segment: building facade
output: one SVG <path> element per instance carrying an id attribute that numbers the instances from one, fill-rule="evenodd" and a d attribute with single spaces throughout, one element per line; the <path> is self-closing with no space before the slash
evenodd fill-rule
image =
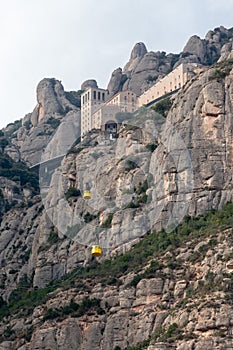
<path id="1" fill-rule="evenodd" d="M 86 133 L 94 128 L 92 117 L 93 113 L 101 106 L 106 102 L 108 94 L 107 90 L 99 88 L 93 88 L 91 87 L 87 89 L 81 94 L 81 135 L 82 139 L 83 137 Z"/>
<path id="2" fill-rule="evenodd" d="M 182 63 L 172 71 L 163 78 L 158 81 L 138 98 L 139 103 L 139 107 L 146 105 L 159 98 L 169 93 L 174 92 L 181 88 L 186 82 L 192 78 L 195 73 L 195 69 L 198 69 L 198 64 L 194 63 L 188 63 L 186 64 Z"/>
<path id="3" fill-rule="evenodd" d="M 141 96 L 137 97 L 135 93 L 131 91 L 121 91 L 109 99 L 108 98 L 108 91 L 104 89 L 91 87 L 85 90 L 81 96 L 81 139 L 89 131 L 93 129 L 98 129 L 103 131 L 116 132 L 118 122 L 116 117 L 117 113 L 134 113 L 139 108 L 144 105 L 147 105 L 158 99 L 165 97 L 169 94 L 176 92 L 200 70 L 199 64 L 194 63 L 182 63 L 163 78 L 157 81 L 154 85 L 144 92 Z"/>
<path id="4" fill-rule="evenodd" d="M 138 102 L 137 97 L 135 93 L 131 91 L 121 91 L 108 100 L 105 104 L 101 106 L 93 113 L 92 118 L 93 128 L 104 130 L 114 129 L 114 123 L 118 124 L 117 123 L 116 114 L 122 112 L 127 113 L 134 113 L 138 108 Z"/>

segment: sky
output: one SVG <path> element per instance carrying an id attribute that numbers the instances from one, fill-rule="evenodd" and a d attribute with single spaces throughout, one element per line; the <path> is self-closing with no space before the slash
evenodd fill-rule
<path id="1" fill-rule="evenodd" d="M 233 0 L 131 0 L 39 0 L 0 0 L 0 43 L 1 47 L 0 62 L 0 128 L 23 117 L 28 113 L 32 112 L 36 104 L 36 87 L 43 78 L 55 78 L 61 81 L 66 91 L 80 89 L 81 83 L 87 79 L 96 79 L 100 88 L 106 88 L 113 70 L 119 67 L 124 67 L 128 60 L 133 46 L 138 42 L 144 42 L 149 51 L 162 51 L 176 53 L 181 52 L 189 38 L 195 34 L 203 38 L 208 31 L 222 25 L 227 28 L 233 27 Z"/>

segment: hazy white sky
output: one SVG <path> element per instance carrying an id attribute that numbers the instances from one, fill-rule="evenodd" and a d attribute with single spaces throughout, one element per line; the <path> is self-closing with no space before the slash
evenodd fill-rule
<path id="1" fill-rule="evenodd" d="M 146 45 L 148 50 L 179 53 L 182 49 L 190 36 L 196 34 L 203 38 L 208 30 L 222 25 L 228 28 L 233 27 L 233 0 L 163 0 L 70 0 L 0 0 L 0 42 L 1 46 L 0 65 L 0 128 L 32 111 L 36 103 L 36 88 L 39 81 L 46 77 L 53 77 L 61 80 L 65 90 L 78 90 L 83 81 L 90 78 L 96 79 L 100 87 L 106 87 L 113 70 L 119 66 L 123 67 L 129 58 L 131 50 L 136 42 L 143 41 Z"/>

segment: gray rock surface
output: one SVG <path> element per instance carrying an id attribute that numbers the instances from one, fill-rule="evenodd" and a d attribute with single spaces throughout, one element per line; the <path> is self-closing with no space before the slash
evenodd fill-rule
<path id="1" fill-rule="evenodd" d="M 110 350 L 118 346 L 123 349 L 130 345 L 135 345 L 151 337 L 147 350 L 162 350 L 166 349 L 193 350 L 207 349 L 216 350 L 220 347 L 232 348 L 232 338 L 231 340 L 233 309 L 226 301 L 224 283 L 227 272 L 224 268 L 227 260 L 231 253 L 228 248 L 228 241 L 232 234 L 232 229 L 222 232 L 219 236 L 211 235 L 197 242 L 195 238 L 181 247 L 174 250 L 169 259 L 165 255 L 158 258 L 162 268 L 154 272 L 154 277 L 142 279 L 134 286 L 129 287 L 128 283 L 133 278 L 132 274 L 123 277 L 121 286 L 104 286 L 100 283 L 92 286 L 89 295 L 93 298 L 99 298 L 104 312 L 100 314 L 91 312 L 79 317 L 66 317 L 62 320 L 56 319 L 43 320 L 43 315 L 50 309 L 55 309 L 68 305 L 71 300 L 80 303 L 85 296 L 85 292 L 72 288 L 65 291 L 58 290 L 50 296 L 49 300 L 44 304 L 35 308 L 33 313 L 11 321 L 11 327 L 14 331 L 14 339 L 1 341 L 0 348 L 17 350 L 56 349 L 64 350 L 68 348 L 72 349 L 89 350 L 93 349 Z M 215 246 L 211 246 L 203 255 L 201 264 L 193 258 L 188 265 L 186 257 L 181 258 L 181 254 L 185 252 L 192 256 L 196 247 L 200 244 L 204 245 L 215 239 Z M 214 293 L 208 290 L 203 294 L 203 286 L 208 289 L 208 275 L 209 271 L 219 284 Z M 25 341 L 24 335 L 29 325 L 33 325 L 32 337 L 29 341 Z M 176 293 L 178 284 L 184 289 L 185 293 Z M 170 297 L 166 302 L 164 297 L 169 286 Z M 6 329 L 7 324 L 2 324 L 0 328 L 1 335 Z M 168 266 L 172 263 L 177 266 L 171 270 Z M 188 300 L 186 293 L 192 294 Z M 109 300 L 116 301 L 110 305 Z M 221 250 L 222 258 L 218 258 Z M 136 302 L 143 296 L 140 303 Z M 177 329 L 173 334 L 171 329 Z M 181 274 L 184 280 L 180 280 Z"/>
<path id="2" fill-rule="evenodd" d="M 200 63 L 205 61 L 205 59 L 207 51 L 206 45 L 206 41 L 202 40 L 199 36 L 195 35 L 188 40 L 188 41 L 183 50 L 184 53 L 190 53 L 196 56 Z"/>
<path id="3" fill-rule="evenodd" d="M 98 86 L 96 80 L 92 79 L 91 79 L 84 81 L 81 86 L 81 90 L 86 90 L 86 89 L 91 87 L 94 88 L 98 88 Z"/>
<path id="4" fill-rule="evenodd" d="M 117 68 L 117 69 L 113 71 L 111 78 L 108 84 L 107 89 L 109 93 L 109 97 L 113 96 L 115 94 L 119 91 L 121 91 L 122 87 L 122 83 L 124 78 L 123 77 L 122 69 L 121 68 Z"/>
<path id="5" fill-rule="evenodd" d="M 26 115 L 22 121 L 22 126 L 16 131 L 15 136 L 17 137 L 12 138 L 11 143 L 6 149 L 7 153 L 15 159 L 20 158 L 27 162 L 31 166 L 40 162 L 44 151 L 48 152 L 47 146 L 52 138 L 54 139 L 54 145 L 52 154 L 50 144 L 50 152 L 52 156 L 57 156 L 63 153 L 66 153 L 68 144 L 71 146 L 74 141 L 80 136 L 80 116 L 79 99 L 78 100 L 79 92 L 74 92 L 66 93 L 62 85 L 58 80 L 45 78 L 39 83 L 37 89 L 37 99 L 38 103 L 31 114 Z M 72 143 L 66 134 L 71 132 L 73 134 Z M 53 138 L 58 128 L 57 136 Z"/>
<path id="6" fill-rule="evenodd" d="M 125 72 L 129 72 L 134 70 L 140 62 L 144 56 L 147 52 L 147 50 L 145 44 L 141 42 L 137 43 L 136 43 L 131 53 L 129 62 L 126 64 L 123 71 Z"/>
<path id="7" fill-rule="evenodd" d="M 144 44 L 142 43 L 137 43 L 132 50 L 129 60 L 122 71 L 122 75 L 119 68 L 113 72 L 108 87 L 111 96 L 119 91 L 130 89 L 139 95 L 155 83 L 158 78 L 163 76 L 182 63 L 197 63 L 203 65 L 210 65 L 216 62 L 220 58 L 222 49 L 224 46 L 223 53 L 225 58 L 226 56 L 225 52 L 230 50 L 228 42 L 231 42 L 232 36 L 232 30 L 220 26 L 220 27 L 208 32 L 203 40 L 196 35 L 192 36 L 188 41 L 183 50 L 180 54 L 176 54 L 161 52 L 148 52 Z"/>
<path id="8" fill-rule="evenodd" d="M 123 126 L 116 141 L 112 142 L 100 133 L 93 133 L 85 141 L 81 150 L 79 144 L 63 159 L 61 167 L 56 170 L 49 180 L 50 187 L 41 191 L 44 207 L 39 196 L 34 196 L 25 187 L 21 192 L 16 205 L 2 215 L 0 226 L 0 294 L 6 301 L 19 284 L 23 288 L 22 282 L 32 280 L 32 288 L 42 288 L 53 279 L 57 279 L 90 261 L 90 249 L 98 222 L 98 214 L 104 207 L 106 218 L 111 212 L 112 204 L 115 209 L 110 227 L 100 235 L 101 244 L 109 246 L 104 248 L 104 257 L 126 251 L 150 229 L 152 222 L 158 228 L 176 223 L 184 215 L 199 215 L 212 208 L 219 209 L 233 198 L 232 176 L 233 100 L 233 73 L 231 63 L 223 62 L 223 58 L 231 57 L 232 48 L 231 41 L 223 46 L 230 33 L 222 28 L 206 34 L 207 56 L 210 43 L 217 45 L 217 57 L 222 49 L 219 65 L 209 69 L 194 78 L 179 92 L 159 133 L 150 113 L 140 114 L 136 123 Z M 232 228 L 216 234 L 210 232 L 203 238 L 196 237 L 182 246 L 157 258 L 160 267 L 147 279 L 143 274 L 148 266 L 142 266 L 140 271 L 121 276 L 119 284 L 103 285 L 101 281 L 85 280 L 78 287 L 70 285 L 65 291 L 57 288 L 44 303 L 19 316 L 10 315 L 0 322 L 0 350 L 74 349 L 89 350 L 93 349 L 108 350 L 135 345 L 151 337 L 147 350 L 214 350 L 232 348 L 233 309 L 229 299 L 232 281 Z M 39 160 L 42 153 L 46 159 L 67 151 L 73 138 L 80 134 L 80 110 L 68 101 L 59 82 L 48 81 L 41 82 L 38 100 L 40 104 L 32 114 L 25 117 L 14 141 L 22 157 L 33 164 Z M 128 79 L 122 88 L 128 88 L 132 84 L 137 90 L 145 81 L 145 72 L 164 74 L 173 58 L 162 53 L 147 53 L 140 44 L 133 52 L 126 72 Z M 90 312 L 74 317 L 43 319 L 48 310 L 67 306 L 72 300 L 79 304 L 87 296 L 100 299 L 103 313 Z M 87 204 L 81 196 L 65 199 L 65 194 L 69 188 L 71 178 L 75 187 L 83 192 L 83 178 L 91 182 L 93 197 Z M 82 231 L 67 232 L 63 229 L 79 223 L 80 214 L 87 213 L 97 216 Z M 0 184 L 4 198 L 12 203 L 14 199 L 13 188 L 19 184 L 0 177 Z M 138 207 L 132 207 L 136 189 L 146 178 L 149 187 L 145 190 L 147 200 Z M 194 39 L 192 58 L 201 57 L 203 47 L 199 39 Z M 152 153 L 146 147 L 156 141 L 159 145 Z M 136 283 L 134 278 L 137 274 L 143 277 Z M 165 68 L 161 68 L 161 62 L 168 64 Z M 147 178 L 149 172 L 154 181 Z M 7 151 L 13 153 L 12 145 Z M 196 258 L 201 251 L 201 259 Z"/>

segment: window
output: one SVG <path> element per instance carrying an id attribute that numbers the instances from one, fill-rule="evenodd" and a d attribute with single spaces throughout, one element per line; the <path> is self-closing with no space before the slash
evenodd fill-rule
<path id="1" fill-rule="evenodd" d="M 96 99 L 96 91 L 93 91 L 93 98 Z"/>
<path id="2" fill-rule="evenodd" d="M 98 90 L 98 100 L 100 100 L 100 92 Z"/>
<path id="3" fill-rule="evenodd" d="M 83 105 L 85 101 L 84 99 L 84 95 L 83 97 Z"/>
<path id="4" fill-rule="evenodd" d="M 102 100 L 105 101 L 105 93 L 102 93 Z"/>
<path id="5" fill-rule="evenodd" d="M 90 93 L 88 91 L 88 101 L 90 98 Z"/>

